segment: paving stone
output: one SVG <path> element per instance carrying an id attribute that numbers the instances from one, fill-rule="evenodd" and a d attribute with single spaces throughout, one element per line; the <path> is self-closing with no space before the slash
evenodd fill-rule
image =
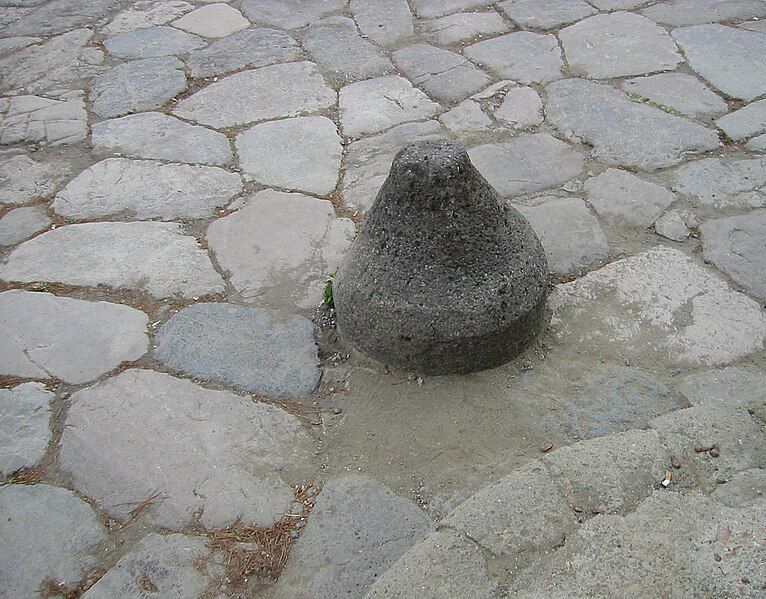
<path id="1" fill-rule="evenodd" d="M 95 123 L 92 127 L 91 141 L 94 152 L 118 154 L 136 158 L 158 159 L 196 164 L 223 165 L 230 163 L 234 158 L 228 139 L 225 135 L 198 125 L 192 125 L 168 115 L 156 112 L 147 112 Z"/>
<path id="2" fill-rule="evenodd" d="M 333 122 L 325 117 L 299 117 L 258 124 L 236 137 L 236 147 L 242 169 L 260 183 L 322 195 L 329 195 L 337 186 L 342 154 L 341 139 Z"/>
<path id="3" fill-rule="evenodd" d="M 204 303 L 188 306 L 172 316 L 156 335 L 155 357 L 168 368 L 208 381 L 222 382 L 260 395 L 272 397 L 288 397 L 305 396 L 313 392 L 318 384 L 320 373 L 312 322 L 298 315 L 279 318 L 261 309 L 221 303 Z"/>
<path id="4" fill-rule="evenodd" d="M 199 48 L 206 46 L 206 41 L 197 36 L 182 32 L 172 27 L 157 26 L 143 29 L 139 29 L 116 35 L 105 40 L 104 45 L 109 53 L 117 57 L 137 59 L 185 54 Z"/>
<path id="5" fill-rule="evenodd" d="M 381 46 L 392 46 L 403 42 L 411 38 L 414 34 L 411 11 L 406 0 L 378 0 L 372 3 L 365 0 L 350 0 L 350 7 L 360 31 L 368 38 Z"/>
<path id="6" fill-rule="evenodd" d="M 761 301 L 766 301 L 766 210 L 762 209 L 735 216 L 705 221 L 700 228 L 703 244 L 703 256 L 714 264 L 742 287 Z"/>
<path id="7" fill-rule="evenodd" d="M 650 0 L 590 0 L 590 3 L 597 8 L 604 11 L 625 10 L 630 10 L 647 3 Z"/>
<path id="8" fill-rule="evenodd" d="M 683 51 L 691 68 L 717 89 L 731 97 L 751 101 L 766 93 L 766 34 L 713 24 L 674 29 L 672 35 Z"/>
<path id="9" fill-rule="evenodd" d="M 242 11 L 251 21 L 286 29 L 299 29 L 315 22 L 322 16 L 330 12 L 342 9 L 347 3 L 343 0 L 242 0 Z"/>
<path id="10" fill-rule="evenodd" d="M 469 99 L 460 103 L 456 107 L 441 115 L 439 119 L 442 124 L 454 133 L 459 134 L 466 134 L 480 132 L 488 130 L 492 128 L 494 122 L 483 112 L 480 102 Z"/>
<path id="11" fill-rule="evenodd" d="M 34 8 L 30 7 L 10 7 L 10 6 L 0 11 L 0 27 L 5 27 L 17 21 L 31 12 Z"/>
<path id="12" fill-rule="evenodd" d="M 766 21 L 760 20 L 755 20 L 738 24 L 738 27 L 752 31 L 766 33 Z"/>
<path id="13" fill-rule="evenodd" d="M 67 175 L 67 170 L 58 168 L 50 163 L 36 162 L 27 155 L 21 154 L 0 161 L 0 206 L 22 204 L 35 199 L 47 197 L 53 192 L 60 179 Z"/>
<path id="14" fill-rule="evenodd" d="M 613 226 L 628 229 L 646 230 L 675 199 L 674 194 L 661 186 L 644 180 L 624 170 L 609 168 L 600 175 L 589 178 L 584 185 L 587 200 L 603 221 Z"/>
<path id="15" fill-rule="evenodd" d="M 755 137 L 751 139 L 745 144 L 745 149 L 756 152 L 762 152 L 766 151 L 766 134 Z"/>
<path id="16" fill-rule="evenodd" d="M 487 67 L 500 77 L 514 80 L 524 84 L 537 83 L 543 84 L 560 78 L 563 62 L 560 49 L 555 37 L 551 35 L 520 31 L 477 43 L 465 48 L 464 54 L 475 63 Z"/>
<path id="17" fill-rule="evenodd" d="M 530 87 L 521 86 L 519 87 L 511 87 L 506 93 L 502 104 L 494 113 L 495 118 L 513 129 L 522 129 L 534 127 L 542 123 L 542 102 L 536 91 Z"/>
<path id="18" fill-rule="evenodd" d="M 520 27 L 532 29 L 553 29 L 579 20 L 592 15 L 597 12 L 592 6 L 582 0 L 508 0 L 497 5 L 509 18 Z"/>
<path id="19" fill-rule="evenodd" d="M 112 68 L 95 78 L 91 86 L 89 95 L 93 111 L 101 117 L 110 118 L 130 113 L 160 108 L 174 97 L 187 89 L 187 82 L 182 63 L 174 57 L 158 57 L 126 62 Z"/>
<path id="20" fill-rule="evenodd" d="M 173 22 L 173 26 L 191 33 L 209 38 L 221 38 L 233 34 L 250 26 L 249 22 L 239 11 L 225 3 L 220 2 L 202 6 L 186 14 Z"/>
<path id="21" fill-rule="evenodd" d="M 675 164 L 687 158 L 689 154 L 716 149 L 720 144 L 717 134 L 712 130 L 645 104 L 632 102 L 627 95 L 609 86 L 579 79 L 570 79 L 550 84 L 547 89 L 548 95 L 546 114 L 547 120 L 567 137 L 577 139 L 593 146 L 592 156 L 608 164 L 628 166 L 651 170 Z"/>
<path id="22" fill-rule="evenodd" d="M 538 134 L 524 134 L 503 143 L 490 143 L 471 148 L 468 152 L 472 162 L 481 173 L 502 196 L 511 196 L 540 191 L 544 189 L 559 185 L 575 177 L 582 172 L 584 164 L 583 156 L 564 143 L 545 133 Z"/>
<path id="23" fill-rule="evenodd" d="M 702 116 L 715 116 L 728 111 L 728 106 L 721 97 L 716 94 L 695 77 L 687 74 L 674 72 L 634 78 L 623 82 L 621 87 L 627 92 L 636 94 L 658 104 L 669 107 L 691 117 Z"/>
<path id="24" fill-rule="evenodd" d="M 82 91 L 66 92 L 56 99 L 30 95 L 14 96 L 0 100 L 0 144 L 5 145 L 28 142 L 54 146 L 71 144 L 84 140 L 87 134 L 87 115 Z"/>
<path id="25" fill-rule="evenodd" d="M 273 597 L 321 597 L 325 599 L 337 599 L 343 597 L 362 597 L 370 585 L 402 556 L 412 546 L 436 528 L 416 505 L 393 494 L 389 489 L 368 476 L 352 475 L 333 479 L 325 483 L 303 533 L 293 547 L 286 567 L 273 589 Z"/>
<path id="26" fill-rule="evenodd" d="M 36 206 L 17 208 L 5 214 L 0 220 L 0 246 L 10 246 L 15 245 L 31 237 L 37 233 L 49 227 L 52 223 L 51 219 L 46 215 L 45 207 L 41 205 Z"/>
<path id="27" fill-rule="evenodd" d="M 206 87 L 178 103 L 173 112 L 179 116 L 218 128 L 222 128 L 248 124 L 254 122 L 315 112 L 333 105 L 336 101 L 336 93 L 328 87 L 313 62 L 296 62 L 285 64 L 273 65 L 234 74 Z"/>
<path id="28" fill-rule="evenodd" d="M 694 405 L 706 404 L 710 403 L 734 407 L 744 407 L 755 411 L 760 408 L 761 414 L 766 404 L 766 379 L 758 366 L 743 365 L 686 374 L 677 385 L 678 390 Z"/>
<path id="29" fill-rule="evenodd" d="M 446 102 L 457 102 L 469 95 L 486 87 L 490 81 L 489 76 L 458 54 L 426 44 L 416 44 L 399 50 L 394 53 L 394 60 L 401 71 L 416 85 L 421 87 L 433 97 Z"/>
<path id="30" fill-rule="evenodd" d="M 766 193 L 762 190 L 766 184 L 766 158 L 729 157 L 723 158 L 703 158 L 683 165 L 676 170 L 673 188 L 699 204 L 716 208 L 728 208 L 759 207 L 766 206 Z"/>
<path id="31" fill-rule="evenodd" d="M 215 167 L 171 163 L 167 164 L 158 161 L 112 158 L 100 162 L 82 172 L 57 194 L 52 205 L 55 211 L 69 220 L 90 220 L 103 217 L 127 214 L 134 220 L 160 219 L 165 220 L 196 219 L 211 217 L 216 209 L 225 205 L 244 188 L 240 175 Z"/>
<path id="32" fill-rule="evenodd" d="M 107 36 L 115 35 L 129 31 L 146 28 L 158 25 L 164 25 L 190 11 L 194 9 L 193 5 L 181 0 L 139 0 L 131 7 L 118 13 L 102 31 Z"/>
<path id="33" fill-rule="evenodd" d="M 98 222 L 63 226 L 37 236 L 14 249 L 0 268 L 0 278 L 9 281 L 27 282 L 46 281 L 79 286 L 103 285 L 117 289 L 131 289 L 148 293 L 159 298 L 180 295 L 187 298 L 224 291 L 223 281 L 214 269 L 206 252 L 199 248 L 194 238 L 184 234 L 178 224 L 157 222 Z"/>
<path id="34" fill-rule="evenodd" d="M 340 121 L 344 136 L 357 137 L 382 131 L 393 126 L 409 121 L 426 119 L 434 115 L 439 109 L 439 105 L 432 101 L 420 90 L 413 88 L 412 84 L 404 78 L 393 75 L 354 83 L 341 88 L 339 95 Z"/>
<path id="35" fill-rule="evenodd" d="M 35 597 L 46 579 L 54 579 L 63 584 L 75 586 L 98 564 L 104 550 L 113 548 L 98 517 L 88 504 L 74 495 L 71 491 L 43 484 L 31 485 L 9 485 L 0 492 L 0 512 L 4 513 L 0 521 L 0 577 L 3 581 L 3 590 L 10 597 Z"/>
<path id="36" fill-rule="evenodd" d="M 411 4 L 418 16 L 422 18 L 431 18 L 438 17 L 457 12 L 466 9 L 484 6 L 491 4 L 491 0 L 413 0 Z"/>
<path id="37" fill-rule="evenodd" d="M 735 141 L 740 141 L 754 135 L 766 133 L 766 100 L 760 100 L 747 105 L 736 111 L 719 118 L 715 123 L 719 128 L 723 130 L 727 137 Z"/>
<path id="38" fill-rule="evenodd" d="M 120 7 L 121 0 L 54 0 L 36 8 L 3 30 L 3 35 L 14 36 L 34 35 L 45 36 L 60 34 L 81 26 L 94 23 L 102 18 L 109 12 Z"/>
<path id="39" fill-rule="evenodd" d="M 690 236 L 691 232 L 678 212 L 674 211 L 670 211 L 661 217 L 657 219 L 654 225 L 656 233 L 664 237 L 673 241 L 681 242 L 685 240 Z"/>
<path id="40" fill-rule="evenodd" d="M 42 383 L 25 383 L 9 389 L 0 389 L 0 477 L 5 477 L 23 468 L 31 468 L 38 464 L 45 454 L 51 438 L 49 423 L 51 412 L 50 403 L 54 398 L 54 394 L 46 390 Z"/>
<path id="41" fill-rule="evenodd" d="M 581 347 L 583 356 L 607 356 L 615 360 L 627 359 L 636 364 L 661 359 L 673 365 L 724 365 L 762 348 L 766 334 L 766 317 L 757 302 L 731 289 L 724 279 L 710 270 L 699 265 L 679 251 L 665 247 L 658 247 L 637 255 L 614 262 L 571 283 L 559 286 L 553 291 L 549 302 L 554 313 L 551 328 L 558 343 L 573 344 Z"/>
<path id="42" fill-rule="evenodd" d="M 56 378 L 72 384 L 81 384 L 93 380 L 124 362 L 136 360 L 148 350 L 147 332 L 148 317 L 141 311 L 119 304 L 86 301 L 20 290 L 11 290 L 0 294 L 0 322 L 15 333 L 0 344 L 0 371 L 3 375 L 43 379 Z"/>
<path id="43" fill-rule="evenodd" d="M 766 15 L 766 4 L 761 0 L 729 0 L 725 2 L 718 0 L 677 0 L 654 5 L 642 10 L 642 14 L 659 23 L 675 26 L 693 25 L 717 22 L 725 22 L 746 20 Z"/>
<path id="44" fill-rule="evenodd" d="M 766 478 L 764 470 L 760 468 L 755 468 L 738 473 L 723 486 L 715 491 L 713 495 L 715 499 L 730 507 L 755 507 L 762 510 L 766 507 Z"/>
<path id="45" fill-rule="evenodd" d="M 251 28 L 216 41 L 208 47 L 192 53 L 186 61 L 194 78 L 210 77 L 245 68 L 254 68 L 266 66 L 276 63 L 293 61 L 301 56 L 301 51 L 294 39 L 286 32 L 265 28 Z"/>
<path id="46" fill-rule="evenodd" d="M 427 38 L 434 43 L 441 45 L 451 45 L 483 37 L 491 37 L 508 31 L 510 27 L 497 12 L 476 12 L 458 13 L 423 22 L 421 28 Z"/>
<path id="47" fill-rule="evenodd" d="M 0 39 L 0 53 L 4 54 L 12 52 L 26 47 L 41 42 L 42 38 L 32 37 L 14 37 L 10 38 Z"/>

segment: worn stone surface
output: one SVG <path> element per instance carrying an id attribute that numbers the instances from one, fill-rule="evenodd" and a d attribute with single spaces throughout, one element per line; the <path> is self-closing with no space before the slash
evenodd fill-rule
<path id="1" fill-rule="evenodd" d="M 766 132 L 766 100 L 760 100 L 747 105 L 740 109 L 724 116 L 720 118 L 715 122 L 718 127 L 723 130 L 727 137 L 735 141 L 739 141 L 757 134 L 761 134 Z"/>
<path id="2" fill-rule="evenodd" d="M 646 104 L 631 102 L 628 96 L 610 87 L 593 82 L 577 79 L 571 79 L 552 83 L 548 87 L 548 101 L 546 109 L 546 119 L 568 137 L 579 139 L 593 146 L 592 155 L 603 162 L 652 170 L 678 163 L 692 153 L 712 150 L 718 147 L 720 142 L 715 132 L 700 125 L 662 111 Z"/>
<path id="3" fill-rule="evenodd" d="M 7 204 L 22 204 L 35 199 L 47 197 L 53 191 L 58 183 L 66 174 L 52 164 L 44 162 L 37 162 L 24 153 L 0 161 L 0 205 Z"/>
<path id="4" fill-rule="evenodd" d="M 44 206 L 38 204 L 37 206 L 17 208 L 5 214 L 0 220 L 0 246 L 11 246 L 30 238 L 37 233 L 49 227 L 52 223 L 45 210 Z"/>
<path id="5" fill-rule="evenodd" d="M 686 73 L 661 73 L 649 76 L 637 77 L 623 82 L 622 87 L 626 92 L 636 94 L 653 102 L 670 108 L 692 117 L 701 116 L 715 116 L 728 111 L 728 106 L 721 97 L 716 94 L 695 77 Z"/>
<path id="6" fill-rule="evenodd" d="M 682 242 L 690 236 L 691 232 L 681 216 L 677 211 L 671 211 L 656 220 L 654 224 L 656 233 L 664 237 L 673 241 Z"/>
<path id="7" fill-rule="evenodd" d="M 238 10 L 223 2 L 219 2 L 199 7 L 192 11 L 185 14 L 173 22 L 173 26 L 191 33 L 209 38 L 221 38 L 235 33 L 249 27 L 250 23 Z"/>
<path id="8" fill-rule="evenodd" d="M 56 35 L 84 25 L 88 25 L 97 21 L 110 11 L 120 6 L 120 0 L 54 0 L 36 8 L 3 30 L 3 35 Z"/>
<path id="9" fill-rule="evenodd" d="M 523 129 L 537 126 L 542 123 L 542 102 L 536 91 L 530 87 L 522 86 L 508 89 L 500 106 L 495 110 L 494 115 L 497 120 L 515 129 Z"/>
<path id="10" fill-rule="evenodd" d="M 734 407 L 743 407 L 751 409 L 760 414 L 762 419 L 766 405 L 766 381 L 761 370 L 758 366 L 743 365 L 704 371 L 686 375 L 679 382 L 677 386 L 678 391 L 682 394 L 694 405 L 706 404 L 710 403 Z"/>
<path id="11" fill-rule="evenodd" d="M 208 528 L 223 528 L 241 518 L 243 524 L 269 525 L 280 518 L 293 502 L 293 484 L 300 484 L 312 443 L 298 420 L 276 406 L 256 403 L 250 398 L 202 388 L 189 381 L 148 370 L 128 370 L 108 380 L 73 394 L 61 445 L 60 466 L 72 479 L 76 488 L 90 497 L 111 516 L 122 520 L 127 519 L 133 506 L 144 498 L 160 492 L 160 496 L 144 512 L 142 517 L 148 522 L 174 530 L 191 522 L 195 514 L 201 514 L 201 523 Z M 100 414 L 96 421 L 91 417 L 94 409 Z"/>
<path id="12" fill-rule="evenodd" d="M 236 147 L 242 169 L 260 183 L 322 195 L 329 195 L 335 188 L 338 182 L 342 150 L 341 139 L 333 122 L 325 117 L 296 117 L 257 125 L 237 136 Z"/>
<path id="13" fill-rule="evenodd" d="M 531 83 L 543 84 L 561 77 L 561 70 L 563 63 L 561 52 L 555 37 L 551 35 L 520 31 L 477 43 L 465 48 L 464 53 L 474 63 L 487 67 L 500 77 L 511 79 L 527 85 Z"/>
<path id="14" fill-rule="evenodd" d="M 766 4 L 761 0 L 729 0 L 725 2 L 718 0 L 675 0 L 670 2 L 654 5 L 642 10 L 642 14 L 659 23 L 675 26 L 692 25 L 717 22 L 742 21 L 766 16 Z"/>
<path id="15" fill-rule="evenodd" d="M 5 54 L 28 46 L 34 44 L 39 43 L 43 39 L 35 37 L 13 37 L 9 38 L 0 39 L 0 53 Z"/>
<path id="16" fill-rule="evenodd" d="M 9 389 L 0 389 L 0 476 L 5 477 L 23 468 L 32 468 L 43 458 L 51 438 L 49 423 L 51 412 L 50 403 L 55 396 L 40 383 L 25 383 Z"/>
<path id="17" fill-rule="evenodd" d="M 365 0 L 350 0 L 350 7 L 360 31 L 368 38 L 383 46 L 392 46 L 411 38 L 414 33 L 411 11 L 406 0 L 378 0 L 372 3 Z"/>
<path id="18" fill-rule="evenodd" d="M 205 46 L 206 42 L 200 37 L 186 33 L 172 27 L 162 26 L 157 26 L 123 33 L 106 39 L 104 45 L 109 53 L 118 57 L 136 59 L 184 54 Z"/>
<path id="19" fill-rule="evenodd" d="M 762 152 L 766 151 L 766 134 L 755 137 L 749 140 L 745 145 L 746 149 L 751 151 L 758 152 Z"/>
<path id="20" fill-rule="evenodd" d="M 697 203 L 715 208 L 750 207 L 759 207 L 766 206 L 766 194 L 761 191 L 766 185 L 766 158 L 734 157 L 706 158 L 683 165 L 676 170 L 673 189 L 685 195 Z"/>
<path id="21" fill-rule="evenodd" d="M 354 233 L 353 223 L 348 219 L 336 217 L 331 203 L 298 194 L 266 190 L 253 195 L 243 208 L 212 223 L 207 231 L 207 240 L 221 267 L 230 273 L 231 283 L 247 302 L 284 311 L 295 307 L 312 308 L 319 304 L 327 276 L 335 271 Z"/>
<path id="22" fill-rule="evenodd" d="M 590 5 L 582 0 L 507 0 L 499 4 L 500 8 L 507 14 L 509 18 L 521 27 L 533 29 L 551 29 L 577 21 L 596 13 L 595 9 Z"/>
<path id="23" fill-rule="evenodd" d="M 125 32 L 165 24 L 194 9 L 193 5 L 181 0 L 139 0 L 135 5 L 120 11 L 102 31 L 106 35 L 115 35 Z"/>
<path id="24" fill-rule="evenodd" d="M 429 18 L 438 17 L 457 12 L 466 9 L 474 8 L 486 5 L 491 4 L 491 0 L 413 0 L 412 3 L 413 8 L 417 15 L 422 18 Z"/>
<path id="25" fill-rule="evenodd" d="M 205 380 L 221 382 L 261 395 L 273 397 L 306 396 L 315 390 L 320 374 L 312 323 L 299 315 L 279 318 L 261 309 L 220 303 L 204 303 L 186 307 L 174 315 L 156 334 L 155 357 L 168 368 Z"/>
<path id="26" fill-rule="evenodd" d="M 450 45 L 476 39 L 480 37 L 490 36 L 504 33 L 510 29 L 508 25 L 497 12 L 466 12 L 458 13 L 423 22 L 421 26 L 427 38 L 439 45 Z"/>
<path id="27" fill-rule="evenodd" d="M 304 0 L 242 0 L 242 11 L 251 21 L 286 29 L 298 29 L 316 22 L 318 18 L 328 13 L 341 9 L 346 3 L 342 0 L 312 0 L 308 2 Z"/>
<path id="28" fill-rule="evenodd" d="M 154 222 L 99 222 L 64 226 L 37 236 L 14 249 L 0 268 L 0 279 L 22 282 L 45 281 L 81 286 L 103 285 L 117 289 L 131 289 L 148 293 L 156 297 L 170 297 L 177 294 L 189 298 L 223 291 L 223 281 L 213 267 L 207 254 L 199 248 L 194 238 L 183 234 L 178 224 Z"/>
<path id="29" fill-rule="evenodd" d="M 452 132 L 458 134 L 469 134 L 488 130 L 493 127 L 493 122 L 482 109 L 481 104 L 475 100 L 469 99 L 462 102 L 452 109 L 442 114 L 439 118 L 440 122 Z"/>
<path id="30" fill-rule="evenodd" d="M 51 98 L 29 95 L 13 96 L 0 100 L 0 144 L 5 145 L 23 142 L 28 142 L 54 146 L 71 144 L 84 140 L 87 134 L 87 116 L 82 91 L 66 92 L 57 98 Z"/>
<path id="31" fill-rule="evenodd" d="M 435 527 L 416 505 L 393 494 L 389 489 L 368 476 L 352 475 L 331 480 L 325 483 L 305 529 L 292 549 L 286 568 L 272 591 L 272 598 L 312 596 L 333 599 L 344 597 L 362 597 L 369 586 L 414 544 L 422 540 Z"/>

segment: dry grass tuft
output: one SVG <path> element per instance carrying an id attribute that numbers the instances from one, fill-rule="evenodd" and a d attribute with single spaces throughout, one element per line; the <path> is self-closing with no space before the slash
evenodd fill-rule
<path id="1" fill-rule="evenodd" d="M 22 484 L 31 485 L 43 482 L 44 478 L 44 470 L 40 466 L 27 469 L 22 469 L 8 476 L 5 482 L 7 484 Z"/>
<path id="2" fill-rule="evenodd" d="M 121 526 L 121 528 L 125 528 L 137 520 L 140 515 L 161 495 L 161 491 L 148 496 L 135 505 L 136 506 L 130 510 L 130 516 Z"/>

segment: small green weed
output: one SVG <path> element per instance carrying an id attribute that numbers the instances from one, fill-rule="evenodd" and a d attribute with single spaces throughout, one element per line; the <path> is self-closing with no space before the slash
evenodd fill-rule
<path id="1" fill-rule="evenodd" d="M 322 305 L 327 308 L 334 308 L 333 287 L 335 272 L 328 275 L 325 287 L 323 294 L 323 298 Z"/>

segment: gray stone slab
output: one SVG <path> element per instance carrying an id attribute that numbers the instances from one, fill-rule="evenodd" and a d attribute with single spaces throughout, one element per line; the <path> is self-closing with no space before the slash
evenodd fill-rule
<path id="1" fill-rule="evenodd" d="M 29 95 L 13 96 L 0 100 L 0 144 L 5 145 L 27 142 L 55 146 L 72 144 L 84 140 L 87 135 L 87 115 L 82 91 L 75 91 L 53 98 Z"/>
<path id="2" fill-rule="evenodd" d="M 0 268 L 0 278 L 9 281 L 25 282 L 46 281 L 79 286 L 103 285 L 116 289 L 129 289 L 146 292 L 156 297 L 171 297 L 177 294 L 187 298 L 224 291 L 223 281 L 212 265 L 206 252 L 199 248 L 195 238 L 184 234 L 178 224 L 155 222 L 99 222 L 64 226 L 37 236 L 14 249 Z"/>
<path id="3" fill-rule="evenodd" d="M 63 33 L 78 27 L 94 23 L 106 16 L 109 12 L 120 7 L 121 0 L 53 0 L 42 5 L 24 16 L 3 30 L 3 35 L 33 35 L 48 36 Z"/>
<path id="4" fill-rule="evenodd" d="M 766 133 L 755 137 L 749 140 L 745 145 L 746 149 L 755 152 L 762 152 L 766 151 Z"/>
<path id="5" fill-rule="evenodd" d="M 717 0 L 674 0 L 645 8 L 641 12 L 654 21 L 664 24 L 674 26 L 695 25 L 716 22 L 724 22 L 748 20 L 753 18 L 766 16 L 766 3 L 761 0 L 728 0 L 724 2 Z"/>
<path id="6" fill-rule="evenodd" d="M 553 35 L 542 34 L 524 31 L 520 31 L 474 44 L 465 48 L 464 53 L 474 63 L 488 68 L 500 77 L 514 80 L 524 84 L 537 83 L 543 84 L 561 78 L 563 62 L 557 40 Z"/>
<path id="7" fill-rule="evenodd" d="M 706 158 L 685 164 L 676 169 L 673 188 L 699 204 L 716 208 L 741 208 L 766 206 L 766 194 L 763 190 L 766 185 L 766 158 L 730 157 L 716 158 Z"/>
<path id="8" fill-rule="evenodd" d="M 690 154 L 716 149 L 720 144 L 717 133 L 703 126 L 670 114 L 646 104 L 631 101 L 627 95 L 608 86 L 579 79 L 569 79 L 551 84 L 547 87 L 548 99 L 546 110 L 546 119 L 567 137 L 581 140 L 593 146 L 592 156 L 609 164 L 638 167 L 647 170 L 653 170 L 681 162 Z"/>
<path id="9" fill-rule="evenodd" d="M 155 357 L 168 368 L 205 380 L 225 383 L 261 395 L 273 397 L 305 396 L 313 392 L 319 381 L 320 372 L 313 326 L 309 320 L 299 316 L 279 318 L 261 309 L 221 303 L 204 303 L 189 306 L 174 314 L 166 324 L 161 327 L 155 338 Z"/>
<path id="10" fill-rule="evenodd" d="M 757 134 L 763 134 L 766 130 L 766 100 L 760 100 L 751 103 L 736 111 L 726 115 L 715 121 L 715 124 L 724 131 L 728 138 L 737 142 Z"/>
<path id="11" fill-rule="evenodd" d="M 499 122 L 513 129 L 522 129 L 534 127 L 542 123 L 543 119 L 542 115 L 543 105 L 538 93 L 532 87 L 521 86 L 512 87 L 506 91 L 502 104 L 495 110 L 494 115 Z"/>
<path id="12" fill-rule="evenodd" d="M 35 37 L 13 37 L 9 38 L 0 39 L 0 54 L 6 54 L 26 47 L 30 45 L 39 43 L 43 39 Z"/>
<path id="13" fill-rule="evenodd" d="M 342 0 L 242 0 L 242 11 L 251 21 L 285 29 L 298 29 L 315 22 L 319 18 L 326 14 L 343 8 L 346 3 Z"/>
<path id="14" fill-rule="evenodd" d="M 670 211 L 661 217 L 654 223 L 655 233 L 673 241 L 681 242 L 685 240 L 690 236 L 691 232 L 679 213 L 675 211 Z"/>
<path id="15" fill-rule="evenodd" d="M 670 108 L 691 117 L 704 116 L 714 116 L 727 112 L 729 108 L 725 101 L 692 75 L 675 73 L 663 73 L 626 80 L 622 84 L 622 89 L 629 93 L 636 94 L 650 101 Z"/>
<path id="16" fill-rule="evenodd" d="M 139 59 L 184 54 L 208 45 L 205 40 L 197 36 L 186 33 L 172 27 L 162 26 L 157 26 L 123 33 L 106 39 L 104 45 L 108 52 L 114 56 L 124 58 Z"/>
<path id="17" fill-rule="evenodd" d="M 44 198 L 51 194 L 58 183 L 67 173 L 53 164 L 33 161 L 27 154 L 21 154 L 0 161 L 0 205 L 11 204 L 22 204 L 35 199 Z"/>
<path id="18" fill-rule="evenodd" d="M 148 0 L 129 7 L 117 13 L 111 21 L 101 32 L 105 35 L 110 36 L 129 31 L 165 24 L 194 9 L 193 5 L 181 0 Z"/>
<path id="19" fill-rule="evenodd" d="M 439 45 L 450 45 L 485 37 L 489 37 L 507 32 L 511 28 L 497 12 L 462 12 L 427 21 L 422 21 L 421 30 L 430 41 Z"/>
<path id="20" fill-rule="evenodd" d="M 191 33 L 209 38 L 220 38 L 230 35 L 247 28 L 250 24 L 237 9 L 223 2 L 218 2 L 201 6 L 172 22 L 173 26 Z"/>
<path id="21" fill-rule="evenodd" d="M 491 0 L 412 0 L 412 6 L 417 15 L 422 18 L 431 18 L 438 17 L 457 12 L 466 9 L 484 6 L 491 4 Z"/>
<path id="22" fill-rule="evenodd" d="M 512 21 L 521 27 L 529 29 L 552 29 L 578 21 L 597 12 L 591 5 L 581 0 L 506 0 L 498 5 Z"/>
<path id="23" fill-rule="evenodd" d="M 41 205 L 36 206 L 17 208 L 5 214 L 0 220 L 0 246 L 12 246 L 28 239 L 37 233 L 49 227 L 52 223 L 45 210 L 45 207 Z"/>
<path id="24" fill-rule="evenodd" d="M 597 8 L 604 11 L 625 10 L 630 10 L 638 7 L 642 5 L 647 4 L 649 0 L 590 0 L 590 3 Z"/>
<path id="25" fill-rule="evenodd" d="M 373 3 L 366 0 L 350 0 L 350 7 L 360 31 L 368 38 L 383 46 L 392 46 L 405 41 L 412 37 L 414 33 L 411 13 L 407 0 L 377 0 Z"/>
<path id="26" fill-rule="evenodd" d="M 189 524 L 199 513 L 202 525 L 209 529 L 229 526 L 239 519 L 243 524 L 268 526 L 280 519 L 293 502 L 293 484 L 303 484 L 308 473 L 313 444 L 297 419 L 276 406 L 253 402 L 251 398 L 202 388 L 189 381 L 153 371 L 133 369 L 73 394 L 61 443 L 60 466 L 71 478 L 75 487 L 98 503 L 112 517 L 123 520 L 128 518 L 133 507 L 147 497 L 161 493 L 142 515 L 146 522 L 175 530 Z M 92 418 L 93 410 L 98 411 L 98 419 Z"/>
<path id="27" fill-rule="evenodd" d="M 482 109 L 481 104 L 477 101 L 469 99 L 462 102 L 452 109 L 442 114 L 439 118 L 440 122 L 451 131 L 459 135 L 476 133 L 486 131 L 492 128 L 493 122 Z"/>
<path id="28" fill-rule="evenodd" d="M 46 390 L 42 383 L 25 383 L 9 389 L 0 389 L 0 477 L 5 477 L 23 468 L 31 468 L 38 464 L 45 454 L 52 435 L 49 424 L 51 414 L 50 403 L 54 399 L 54 394 Z"/>
<path id="29" fill-rule="evenodd" d="M 734 407 L 743 407 L 762 411 L 766 405 L 766 380 L 761 369 L 755 365 L 742 365 L 687 374 L 679 381 L 677 388 L 693 405 L 697 405 L 710 403 Z"/>
<path id="30" fill-rule="evenodd" d="M 237 73 L 213 83 L 178 103 L 173 112 L 179 116 L 217 128 L 222 128 L 248 124 L 254 122 L 315 112 L 333 105 L 336 101 L 336 93 L 328 87 L 313 62 L 297 62 L 269 66 Z"/>
<path id="31" fill-rule="evenodd" d="M 224 135 L 201 126 L 190 124 L 168 115 L 156 112 L 147 112 L 99 122 L 92 126 L 91 142 L 94 152 L 116 154 L 137 158 L 157 159 L 196 164 L 223 165 L 230 163 L 234 158 L 228 138 Z"/>

